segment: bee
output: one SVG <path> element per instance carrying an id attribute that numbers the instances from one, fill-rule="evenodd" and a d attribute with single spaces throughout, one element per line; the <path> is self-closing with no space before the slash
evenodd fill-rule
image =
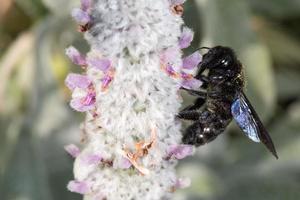
<path id="1" fill-rule="evenodd" d="M 183 143 L 198 146 L 203 145 L 212 141 L 225 130 L 233 118 L 246 136 L 255 142 L 262 142 L 273 155 L 278 159 L 278 156 L 271 138 L 245 94 L 244 95 L 243 89 L 245 84 L 242 65 L 231 48 L 221 46 L 217 46 L 212 48 L 204 47 L 199 49 L 208 49 L 207 53 L 203 55 L 203 59 L 198 67 L 198 71 L 194 78 L 202 81 L 203 85 L 197 90 L 188 89 L 182 88 L 192 95 L 196 97 L 196 99 L 193 104 L 188 106 L 178 113 L 178 118 L 186 120 L 191 120 L 194 122 L 185 131 L 182 139 Z M 208 71 L 207 75 L 205 75 L 204 71 Z"/>

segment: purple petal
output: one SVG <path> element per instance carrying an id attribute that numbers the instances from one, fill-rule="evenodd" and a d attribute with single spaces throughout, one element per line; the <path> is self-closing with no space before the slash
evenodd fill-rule
<path id="1" fill-rule="evenodd" d="M 70 105 L 73 109 L 80 112 L 85 112 L 94 109 L 96 100 L 96 94 L 94 90 L 89 88 L 89 90 L 86 96 L 82 98 L 75 98 L 71 100 Z"/>
<path id="2" fill-rule="evenodd" d="M 73 144 L 69 144 L 69 145 L 64 146 L 64 148 L 67 152 L 67 153 L 73 157 L 74 158 L 75 158 L 80 154 L 80 150 L 77 146 Z"/>
<path id="3" fill-rule="evenodd" d="M 91 88 L 88 92 L 87 96 L 83 99 L 82 100 L 82 104 L 86 106 L 89 106 L 94 104 L 96 100 L 96 94 L 94 90 L 92 89 Z"/>
<path id="4" fill-rule="evenodd" d="M 87 61 L 89 65 L 90 66 L 102 71 L 105 72 L 109 70 L 111 66 L 111 61 L 108 59 L 91 58 L 90 58 Z"/>
<path id="5" fill-rule="evenodd" d="M 70 106 L 75 110 L 79 112 L 85 112 L 91 110 L 95 108 L 95 105 L 93 104 L 89 105 L 85 105 L 83 102 L 84 99 L 78 98 L 74 98 L 76 99 L 72 99 L 70 103 Z"/>
<path id="6" fill-rule="evenodd" d="M 190 74 L 184 72 L 180 72 L 182 73 L 180 74 L 182 79 L 190 79 L 194 77 Z"/>
<path id="7" fill-rule="evenodd" d="M 131 167 L 132 166 L 131 162 L 127 159 L 126 158 L 122 158 L 119 164 L 118 163 L 118 168 L 123 169 L 127 169 Z"/>
<path id="8" fill-rule="evenodd" d="M 177 72 L 174 70 L 173 66 L 172 66 L 168 64 L 167 64 L 166 68 L 166 72 L 171 76 L 177 76 Z"/>
<path id="9" fill-rule="evenodd" d="M 181 189 L 189 187 L 191 184 L 191 180 L 188 178 L 180 178 L 176 180 L 174 187 L 178 189 Z"/>
<path id="10" fill-rule="evenodd" d="M 176 61 L 176 59 L 178 55 L 178 50 L 175 48 L 169 48 L 167 49 L 161 53 L 160 58 L 163 63 L 172 63 L 175 59 Z"/>
<path id="11" fill-rule="evenodd" d="M 91 6 L 92 3 L 91 0 L 81 0 L 81 8 L 83 11 L 87 11 Z"/>
<path id="12" fill-rule="evenodd" d="M 74 192 L 81 194 L 85 194 L 89 192 L 90 190 L 89 186 L 86 182 L 82 181 L 73 180 L 68 183 L 67 187 L 69 191 Z"/>
<path id="13" fill-rule="evenodd" d="M 168 157 L 175 157 L 177 159 L 182 159 L 188 156 L 192 155 L 193 151 L 193 146 L 191 145 L 174 145 L 170 146 L 168 153 Z"/>
<path id="14" fill-rule="evenodd" d="M 87 154 L 89 155 L 85 155 L 82 159 L 82 162 L 87 165 L 95 165 L 99 164 L 102 160 L 102 156 L 101 156 L 98 154 Z"/>
<path id="15" fill-rule="evenodd" d="M 85 89 L 89 87 L 91 83 L 91 81 L 87 76 L 73 73 L 69 73 L 65 80 L 66 87 L 67 86 L 70 90 L 74 90 L 76 88 L 80 88 Z"/>
<path id="16" fill-rule="evenodd" d="M 199 89 L 200 87 L 203 83 L 203 82 L 197 79 L 193 78 L 184 80 L 183 79 L 183 83 L 182 81 L 181 86 L 187 89 Z"/>
<path id="17" fill-rule="evenodd" d="M 82 66 L 85 66 L 86 64 L 86 58 L 80 54 L 80 53 L 77 49 L 72 46 L 66 49 L 66 54 L 74 64 Z"/>
<path id="18" fill-rule="evenodd" d="M 75 21 L 80 25 L 84 25 L 88 24 L 91 20 L 90 15 L 86 12 L 81 9 L 77 8 L 75 8 L 73 9 L 71 14 Z"/>
<path id="19" fill-rule="evenodd" d="M 183 59 L 183 68 L 186 69 L 192 69 L 198 66 L 199 63 L 201 62 L 202 58 L 201 54 L 197 52 L 194 53 L 188 56 Z"/>
<path id="20" fill-rule="evenodd" d="M 179 45 L 181 49 L 182 49 L 186 48 L 190 46 L 191 42 L 193 39 L 193 32 L 191 31 L 192 30 L 186 27 L 184 27 L 180 38 L 179 41 Z"/>
<path id="21" fill-rule="evenodd" d="M 171 5 L 179 5 L 183 4 L 186 0 L 170 0 Z"/>

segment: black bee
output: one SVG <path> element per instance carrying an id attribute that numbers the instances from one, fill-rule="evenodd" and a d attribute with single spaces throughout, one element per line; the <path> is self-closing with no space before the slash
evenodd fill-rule
<path id="1" fill-rule="evenodd" d="M 209 50 L 207 53 L 203 55 L 203 60 L 199 65 L 199 69 L 195 77 L 197 79 L 203 81 L 203 84 L 199 90 L 184 89 L 190 94 L 197 97 L 197 98 L 193 104 L 183 109 L 178 115 L 179 118 L 187 120 L 192 120 L 195 122 L 186 129 L 182 139 L 183 143 L 198 146 L 208 143 L 215 139 L 218 135 L 222 133 L 231 121 L 233 117 L 238 125 L 249 138 L 255 142 L 262 142 L 278 160 L 278 157 L 273 143 L 271 138 L 243 91 L 244 85 L 244 78 L 242 65 L 231 48 L 220 46 L 211 48 L 203 47 Z M 204 70 L 208 70 L 208 74 L 204 75 Z"/>

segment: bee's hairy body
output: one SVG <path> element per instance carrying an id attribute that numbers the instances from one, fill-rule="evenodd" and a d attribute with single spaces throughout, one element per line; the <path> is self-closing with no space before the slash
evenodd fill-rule
<path id="1" fill-rule="evenodd" d="M 202 65 L 209 65 L 210 69 L 207 76 L 202 75 L 201 67 L 200 65 L 200 70 L 196 77 L 204 82 L 205 93 L 203 92 L 188 90 L 189 93 L 198 97 L 194 105 L 188 107 L 179 113 L 179 117 L 185 119 L 193 120 L 195 122 L 186 129 L 183 138 L 183 143 L 199 146 L 214 140 L 219 134 L 223 133 L 225 129 L 232 120 L 231 106 L 237 95 L 243 88 L 244 84 L 244 79 L 242 70 L 242 66 L 230 48 L 220 47 L 215 47 L 209 51 L 211 55 L 204 54 L 203 58 Z M 213 62 L 219 58 L 220 58 L 219 62 L 215 63 Z M 199 110 L 200 106 L 203 109 Z"/>

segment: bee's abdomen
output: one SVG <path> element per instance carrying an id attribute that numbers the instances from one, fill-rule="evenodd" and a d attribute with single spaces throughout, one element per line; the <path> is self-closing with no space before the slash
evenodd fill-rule
<path id="1" fill-rule="evenodd" d="M 200 115 L 199 119 L 195 121 L 192 125 L 187 128 L 182 139 L 183 143 L 198 146 L 208 143 L 213 140 L 224 131 L 231 121 L 232 119 L 231 106 L 236 97 L 236 95 L 242 88 L 244 83 L 243 77 L 241 73 L 241 64 L 236 65 L 235 71 L 229 75 L 226 75 L 226 71 L 211 71 L 208 76 L 209 82 L 208 82 L 206 103 L 205 104 L 203 110 L 200 111 Z"/>
<path id="2" fill-rule="evenodd" d="M 223 132 L 230 122 L 232 118 L 231 114 L 218 113 L 215 111 L 208 110 L 207 106 L 201 114 L 199 120 L 187 128 L 184 134 L 183 139 L 183 143 L 188 144 L 199 146 L 209 142 L 215 139 L 219 134 L 223 133 Z"/>

